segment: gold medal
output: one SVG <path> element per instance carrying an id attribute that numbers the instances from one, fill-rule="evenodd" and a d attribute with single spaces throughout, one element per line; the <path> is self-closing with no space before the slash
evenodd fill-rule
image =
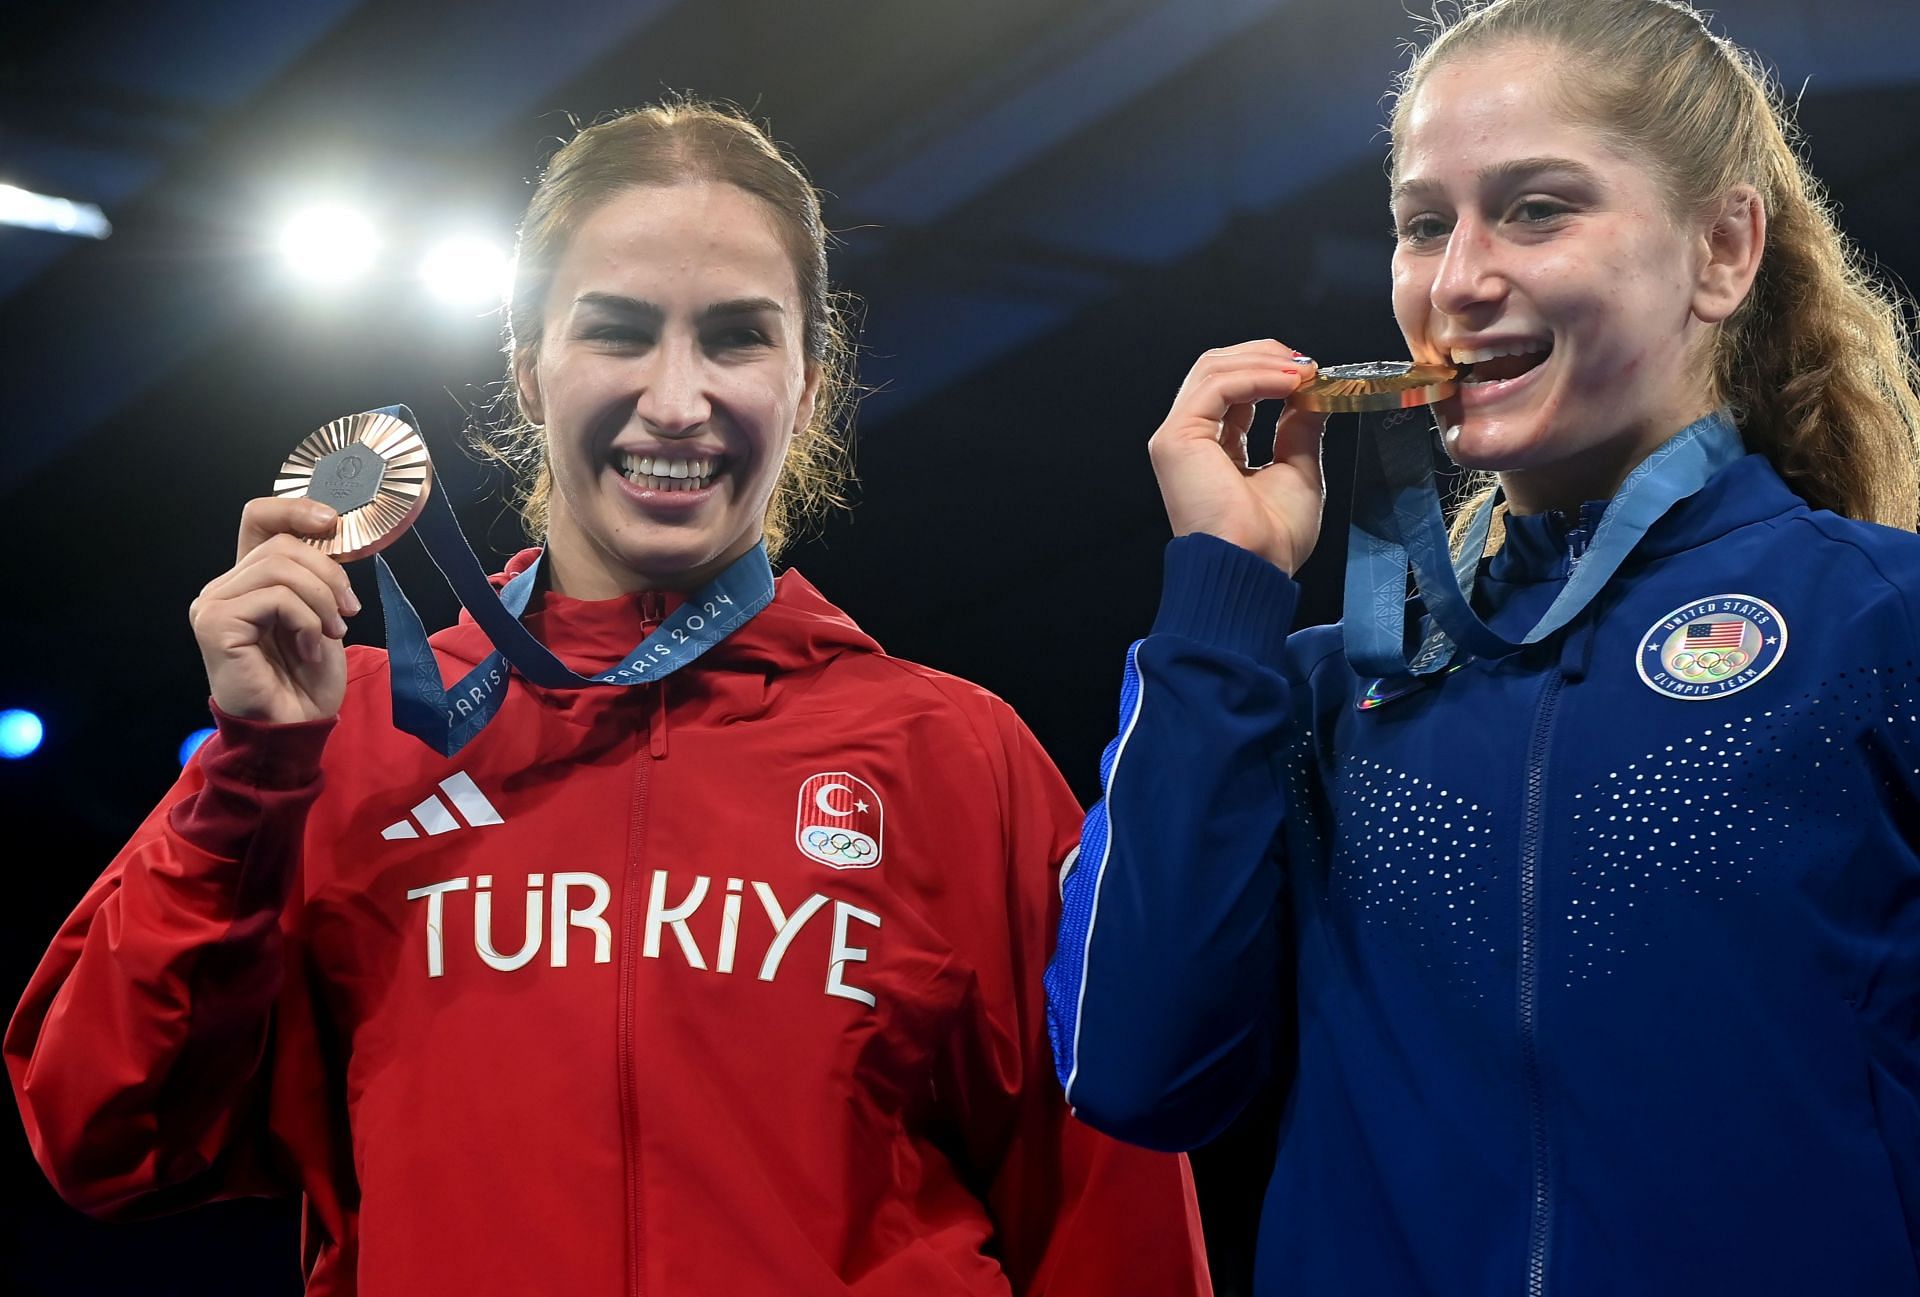
<path id="1" fill-rule="evenodd" d="M 272 491 L 279 498 L 311 497 L 336 509 L 341 516 L 333 536 L 308 541 L 342 563 L 374 554 L 402 534 L 424 507 L 431 484 L 431 464 L 425 444 L 414 427 L 387 412 L 368 412 L 336 419 L 303 439 L 283 464 Z"/>
<path id="2" fill-rule="evenodd" d="M 1334 413 L 1366 413 L 1430 405 L 1457 392 L 1459 369 L 1449 364 L 1425 364 L 1406 362 L 1368 362 L 1322 368 L 1287 399 L 1289 404 L 1305 410 Z"/>

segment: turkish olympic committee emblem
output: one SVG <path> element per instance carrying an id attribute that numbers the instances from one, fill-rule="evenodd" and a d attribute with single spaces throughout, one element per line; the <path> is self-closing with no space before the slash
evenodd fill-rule
<path id="1" fill-rule="evenodd" d="M 869 869 L 880 863 L 883 841 L 883 808 L 878 794 L 864 780 L 844 772 L 812 774 L 800 788 L 796 821 L 796 843 L 806 856 L 835 869 Z"/>
<path id="2" fill-rule="evenodd" d="M 1640 678 L 1655 691 L 1681 700 L 1715 699 L 1744 689 L 1766 676 L 1780 661 L 1787 643 L 1787 626 L 1777 610 L 1764 601 L 1742 594 L 1725 594 L 1687 603 L 1658 621 L 1641 637 L 1637 664 Z"/>

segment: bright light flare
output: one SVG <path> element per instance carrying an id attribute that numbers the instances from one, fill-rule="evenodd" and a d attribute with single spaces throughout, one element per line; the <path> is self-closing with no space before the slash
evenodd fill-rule
<path id="1" fill-rule="evenodd" d="M 510 253 L 497 241 L 478 235 L 459 235 L 442 240 L 429 251 L 420 267 L 420 277 L 434 296 L 450 305 L 480 307 L 496 306 L 505 301 L 511 288 L 512 260 Z"/>
<path id="2" fill-rule="evenodd" d="M 292 217 L 283 228 L 279 247 L 290 269 L 301 278 L 317 284 L 336 284 L 359 277 L 372 266 L 379 248 L 379 237 L 370 219 L 350 207 L 336 205 L 310 208 Z"/>
<path id="3" fill-rule="evenodd" d="M 22 709 L 0 710 L 0 758 L 19 759 L 29 756 L 39 748 L 44 736 L 44 727 L 40 718 L 32 712 Z"/>
<path id="4" fill-rule="evenodd" d="M 98 206 L 42 194 L 7 184 L 0 184 L 0 224 L 96 239 L 106 239 L 111 233 L 111 225 Z"/>

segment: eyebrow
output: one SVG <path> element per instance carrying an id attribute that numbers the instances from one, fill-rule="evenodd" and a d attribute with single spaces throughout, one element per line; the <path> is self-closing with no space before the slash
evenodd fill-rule
<path id="1" fill-rule="evenodd" d="M 727 300 L 711 304 L 700 311 L 697 318 L 701 322 L 762 313 L 785 314 L 782 304 L 768 297 L 752 297 Z M 657 317 L 664 316 L 664 310 L 655 303 L 618 294 L 595 291 L 588 291 L 575 298 L 577 305 L 592 306 L 628 314 L 639 314 Z"/>
<path id="2" fill-rule="evenodd" d="M 1483 186 L 1511 187 L 1522 181 L 1544 173 L 1559 173 L 1587 186 L 1599 188 L 1603 182 L 1598 172 L 1586 164 L 1572 159 L 1555 157 L 1534 157 L 1506 161 L 1482 168 L 1475 173 L 1477 182 Z M 1395 205 L 1404 197 L 1437 191 L 1443 187 L 1438 182 L 1416 179 L 1394 183 L 1389 202 Z"/>

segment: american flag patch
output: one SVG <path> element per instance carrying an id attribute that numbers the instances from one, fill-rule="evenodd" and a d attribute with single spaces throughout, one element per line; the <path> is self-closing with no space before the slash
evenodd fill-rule
<path id="1" fill-rule="evenodd" d="M 1766 678 L 1781 661 L 1787 642 L 1787 623 L 1776 608 L 1759 597 L 1743 593 L 1724 593 L 1684 603 L 1653 623 L 1641 638 L 1636 660 L 1637 675 L 1651 690 L 1677 700 L 1707 701 L 1741 691 Z"/>
<path id="2" fill-rule="evenodd" d="M 1702 620 L 1689 624 L 1685 629 L 1685 645 L 1688 650 L 1695 651 L 1706 649 L 1732 649 L 1740 647 L 1743 641 L 1747 623 L 1742 619 L 1710 621 Z"/>

